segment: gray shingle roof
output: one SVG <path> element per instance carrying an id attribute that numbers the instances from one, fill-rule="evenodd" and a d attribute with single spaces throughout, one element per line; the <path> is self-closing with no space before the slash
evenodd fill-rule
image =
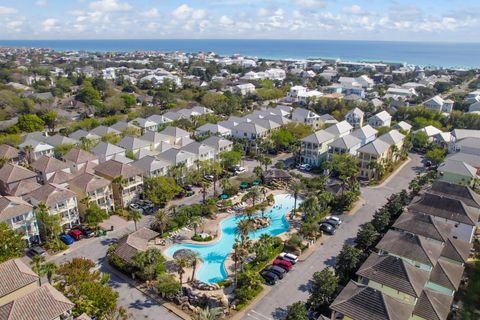
<path id="1" fill-rule="evenodd" d="M 428 265 L 434 266 L 441 254 L 443 248 L 442 244 L 437 243 L 423 239 L 416 235 L 413 235 L 397 231 L 389 230 L 380 241 L 377 245 L 376 248 L 397 256 L 406 258 Z"/>
<path id="2" fill-rule="evenodd" d="M 124 136 L 117 144 L 117 146 L 121 147 L 127 150 L 132 150 L 149 147 L 150 146 L 150 142 L 144 140 L 136 137 L 128 136 Z"/>
<path id="3" fill-rule="evenodd" d="M 19 153 L 20 151 L 18 149 L 5 144 L 1 144 L 0 147 L 0 157 L 4 157 L 10 159 L 19 157 Z"/>
<path id="4" fill-rule="evenodd" d="M 74 186 L 84 192 L 91 192 L 110 185 L 110 181 L 104 178 L 95 175 L 90 173 L 83 173 L 70 180 L 69 183 L 70 186 Z"/>
<path id="5" fill-rule="evenodd" d="M 44 155 L 37 160 L 31 164 L 31 167 L 36 170 L 40 172 L 49 173 L 58 171 L 69 168 L 68 164 L 53 157 L 52 157 Z"/>
<path id="6" fill-rule="evenodd" d="M 441 196 L 427 192 L 417 201 L 412 203 L 408 208 L 411 211 L 421 212 L 430 215 L 439 217 L 473 226 L 477 224 L 479 217 L 478 209 L 466 206 L 462 201 L 445 196 Z"/>
<path id="7" fill-rule="evenodd" d="M 414 297 L 419 297 L 423 289 L 429 278 L 429 272 L 420 269 L 397 257 L 386 255 L 381 256 L 374 253 L 372 253 L 356 273 L 358 275 L 373 281 Z"/>
<path id="8" fill-rule="evenodd" d="M 350 281 L 344 289 L 340 293 L 330 306 L 331 309 L 351 318 L 357 320 L 409 320 L 413 309 L 413 305 L 400 302 L 395 299 L 390 297 L 375 289 Z"/>
<path id="9" fill-rule="evenodd" d="M 329 144 L 330 147 L 334 147 L 344 149 L 349 149 L 353 147 L 361 144 L 361 140 L 351 134 L 344 136 L 335 140 Z"/>
<path id="10" fill-rule="evenodd" d="M 425 289 L 420 297 L 417 302 L 413 311 L 413 314 L 418 316 L 426 320 L 443 320 L 447 319 L 453 299 L 453 296 L 443 294 L 429 289 Z"/>
<path id="11" fill-rule="evenodd" d="M 76 164 L 80 164 L 92 161 L 98 160 L 98 157 L 91 153 L 81 149 L 76 148 L 72 148 L 69 152 L 62 157 L 63 160 L 67 160 L 72 162 Z"/>
<path id="12" fill-rule="evenodd" d="M 70 301 L 57 290 L 49 284 L 44 284 L 39 288 L 32 292 L 0 307 L 0 318 L 6 320 L 23 320 L 27 319 L 44 320 L 52 320 L 57 318 L 73 308 L 76 305 Z"/>
<path id="13" fill-rule="evenodd" d="M 444 248 L 441 254 L 442 257 L 455 261 L 459 263 L 465 263 L 467 260 L 470 254 L 471 245 L 469 243 L 456 239 L 450 237 L 446 240 Z"/>
<path id="14" fill-rule="evenodd" d="M 338 136 L 351 131 L 354 128 L 345 120 L 338 123 L 334 124 L 326 129 L 324 130 L 327 132 L 332 134 L 336 136 Z"/>
<path id="15" fill-rule="evenodd" d="M 354 131 L 353 130 L 352 135 L 360 139 L 366 139 L 371 137 L 377 134 L 378 131 L 369 125 L 366 125 Z"/>
<path id="16" fill-rule="evenodd" d="M 158 233 L 152 230 L 145 228 L 141 228 L 141 229 L 123 237 L 118 240 L 118 245 L 116 249 L 115 254 L 127 262 L 130 262 L 137 252 L 142 251 L 146 251 L 148 248 L 148 242 L 153 239 L 159 235 Z"/>
<path id="17" fill-rule="evenodd" d="M 332 139 L 334 139 L 335 135 L 325 130 L 320 130 L 306 137 L 301 140 L 303 142 L 319 144 L 321 144 Z"/>
<path id="18" fill-rule="evenodd" d="M 451 226 L 449 224 L 440 222 L 429 215 L 417 212 L 403 212 L 395 222 L 392 227 L 396 229 L 415 234 L 442 242 L 445 241 L 450 233 Z"/>
<path id="19" fill-rule="evenodd" d="M 128 164 L 122 163 L 118 161 L 112 159 L 103 163 L 99 165 L 94 168 L 95 173 L 100 175 L 109 177 L 114 179 L 121 176 L 126 179 L 139 175 L 141 175 L 145 172 L 139 168 Z"/>
<path id="20" fill-rule="evenodd" d="M 433 283 L 437 284 L 454 291 L 458 290 L 459 285 L 463 275 L 464 267 L 461 265 L 440 259 L 436 265 L 431 272 L 429 281 Z"/>
<path id="21" fill-rule="evenodd" d="M 390 145 L 381 140 L 377 139 L 359 148 L 358 151 L 359 152 L 365 153 L 373 155 L 378 156 L 385 153 L 390 147 Z"/>
<path id="22" fill-rule="evenodd" d="M 469 187 L 438 180 L 437 180 L 432 183 L 429 193 L 438 195 L 442 196 L 447 196 L 450 198 L 456 199 L 461 201 L 468 206 L 478 208 L 480 209 L 480 195 L 478 194 Z"/>
<path id="23" fill-rule="evenodd" d="M 38 282 L 39 278 L 37 274 L 32 271 L 26 264 L 19 259 L 12 259 L 7 261 L 0 264 L 0 298 L 5 296 L 22 288 L 32 283 Z"/>
<path id="24" fill-rule="evenodd" d="M 470 165 L 462 161 L 459 161 L 448 159 L 438 167 L 437 171 L 440 172 L 445 172 L 452 173 L 464 176 L 469 178 L 473 178 L 477 177 L 477 169 L 476 169 Z"/>
<path id="25" fill-rule="evenodd" d="M 125 152 L 125 149 L 109 143 L 101 141 L 101 142 L 94 147 L 91 151 L 95 154 L 99 156 L 109 156 L 124 152 Z"/>
<path id="26" fill-rule="evenodd" d="M 39 202 L 44 202 L 47 206 L 51 206 L 59 202 L 67 200 L 76 197 L 76 195 L 74 192 L 67 189 L 51 183 L 48 183 L 33 191 L 26 196 L 26 197 L 35 199 Z"/>
<path id="27" fill-rule="evenodd" d="M 37 175 L 36 173 L 21 166 L 15 165 L 16 164 L 6 163 L 0 170 L 0 181 L 4 182 L 5 183 L 10 183 L 27 179 L 30 179 L 36 177 Z"/>
<path id="28" fill-rule="evenodd" d="M 405 136 L 402 134 L 397 130 L 392 130 L 388 132 L 379 137 L 378 138 L 378 139 L 383 141 L 390 145 L 393 145 L 398 143 L 404 140 Z"/>

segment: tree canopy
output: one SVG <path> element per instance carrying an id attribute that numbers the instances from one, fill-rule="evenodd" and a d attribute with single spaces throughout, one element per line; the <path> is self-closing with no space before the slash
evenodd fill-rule
<path id="1" fill-rule="evenodd" d="M 17 233 L 13 230 L 5 223 L 1 222 L 0 225 L 0 246 L 3 250 L 0 250 L 0 263 L 4 262 L 10 259 L 19 257 L 23 256 L 26 245 L 25 241 L 21 234 Z"/>

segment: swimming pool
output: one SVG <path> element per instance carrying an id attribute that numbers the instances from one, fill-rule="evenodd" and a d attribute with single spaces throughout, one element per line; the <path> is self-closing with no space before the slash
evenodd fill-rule
<path id="1" fill-rule="evenodd" d="M 221 233 L 221 238 L 210 244 L 178 244 L 171 247 L 164 252 L 167 256 L 172 257 L 175 252 L 181 249 L 190 249 L 198 252 L 202 260 L 202 264 L 195 277 L 202 282 L 213 283 L 227 279 L 227 273 L 224 266 L 224 262 L 230 254 L 232 250 L 235 238 L 235 232 L 237 223 L 246 217 L 242 215 L 226 218 L 220 223 Z M 286 194 L 275 196 L 275 207 L 265 213 L 265 215 L 271 218 L 271 224 L 267 227 L 250 233 L 250 239 L 256 239 L 265 233 L 274 236 L 284 233 L 288 230 L 289 224 L 286 218 L 286 214 L 293 209 L 294 201 L 293 196 Z M 300 202 L 297 198 L 297 207 Z"/>

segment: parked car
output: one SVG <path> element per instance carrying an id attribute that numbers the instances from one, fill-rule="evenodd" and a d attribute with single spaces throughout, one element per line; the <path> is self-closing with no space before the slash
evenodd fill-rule
<path id="1" fill-rule="evenodd" d="M 46 254 L 46 250 L 43 248 L 39 246 L 36 246 L 32 247 L 27 251 L 27 255 L 32 256 L 30 257 L 37 256 L 45 256 Z"/>
<path id="2" fill-rule="evenodd" d="M 75 242 L 74 237 L 73 239 L 70 235 L 66 234 L 61 234 L 60 236 L 60 240 L 65 243 L 65 244 L 70 245 Z"/>
<path id="3" fill-rule="evenodd" d="M 268 271 L 263 271 L 260 273 L 263 278 L 264 278 L 267 283 L 271 285 L 275 285 L 279 279 L 279 278 L 275 273 Z"/>
<path id="4" fill-rule="evenodd" d="M 284 269 L 288 272 L 289 271 L 292 269 L 293 265 L 291 262 L 285 260 L 275 259 L 273 263 L 273 265 L 278 266 Z"/>
<path id="5" fill-rule="evenodd" d="M 234 170 L 233 170 L 236 175 L 243 173 L 247 171 L 246 168 L 243 167 L 238 165 L 234 167 Z"/>
<path id="6" fill-rule="evenodd" d="M 131 203 L 129 206 L 130 209 L 132 210 L 136 210 L 143 214 L 143 209 L 136 203 Z"/>
<path id="7" fill-rule="evenodd" d="M 213 181 L 214 180 L 214 176 L 209 174 L 205 174 L 207 175 L 204 175 L 204 178 L 209 181 Z"/>
<path id="8" fill-rule="evenodd" d="M 69 231 L 68 234 L 70 236 L 76 241 L 80 240 L 83 236 L 82 232 L 80 230 L 76 229 L 73 229 Z"/>
<path id="9" fill-rule="evenodd" d="M 327 216 L 326 215 L 325 220 L 334 220 L 338 222 L 338 225 L 342 224 L 343 221 L 340 218 L 336 216 Z"/>
<path id="10" fill-rule="evenodd" d="M 339 227 L 339 225 L 340 225 L 338 221 L 333 219 L 323 219 L 319 222 L 322 223 L 326 223 L 332 225 L 335 229 Z"/>
<path id="11" fill-rule="evenodd" d="M 282 268 L 278 266 L 272 265 L 270 265 L 266 267 L 265 266 L 264 271 L 268 271 L 273 273 L 277 275 L 279 279 L 283 279 L 286 273 L 285 269 Z"/>
<path id="12" fill-rule="evenodd" d="M 89 227 L 87 226 L 82 225 L 77 227 L 77 229 L 82 232 L 82 234 L 86 237 L 91 237 L 95 236 L 95 231 Z"/>
<path id="13" fill-rule="evenodd" d="M 336 229 L 331 224 L 327 223 L 320 223 L 319 227 L 321 231 L 330 235 L 334 235 L 336 231 Z"/>
<path id="14" fill-rule="evenodd" d="M 291 262 L 292 264 L 296 264 L 298 261 L 298 256 L 290 253 L 288 253 L 283 252 L 279 254 L 278 259 L 285 260 Z"/>

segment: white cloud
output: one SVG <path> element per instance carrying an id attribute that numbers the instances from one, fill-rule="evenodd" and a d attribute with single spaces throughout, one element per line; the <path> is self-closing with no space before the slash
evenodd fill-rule
<path id="1" fill-rule="evenodd" d="M 157 8 L 152 8 L 150 9 L 145 11 L 140 14 L 143 16 L 149 18 L 155 18 L 159 16 L 159 12 Z"/>
<path id="2" fill-rule="evenodd" d="M 310 8 L 318 7 L 322 7 L 325 5 L 325 1 L 323 0 L 295 0 L 295 3 L 300 6 Z"/>
<path id="3" fill-rule="evenodd" d="M 187 5 L 186 4 L 182 4 L 182 5 L 176 8 L 172 13 L 172 14 L 175 18 L 182 19 L 187 19 L 189 14 L 192 9 Z"/>
<path id="4" fill-rule="evenodd" d="M 5 15 L 17 13 L 17 9 L 10 7 L 0 6 L 0 15 Z"/>
<path id="5" fill-rule="evenodd" d="M 47 1 L 45 0 L 37 0 L 35 3 L 37 6 L 42 7 L 47 5 Z"/>
<path id="6" fill-rule="evenodd" d="M 233 24 L 233 20 L 228 17 L 229 16 L 224 15 L 220 17 L 219 21 L 221 25 L 225 26 L 229 26 Z"/>
<path id="7" fill-rule="evenodd" d="M 264 8 L 259 8 L 256 13 L 257 15 L 257 16 L 261 17 L 265 17 L 269 15 L 269 10 L 268 10 Z"/>
<path id="8" fill-rule="evenodd" d="M 345 13 L 357 15 L 362 13 L 363 12 L 362 8 L 358 5 L 351 5 L 351 6 L 343 8 L 343 10 Z"/>
<path id="9" fill-rule="evenodd" d="M 57 20 L 53 18 L 48 18 L 42 22 L 42 27 L 43 31 L 48 32 L 49 32 L 59 28 L 58 20 Z"/>
<path id="10" fill-rule="evenodd" d="M 94 1 L 89 4 L 89 8 L 95 10 L 102 12 L 112 12 L 125 11 L 129 11 L 133 8 L 128 3 L 124 2 L 119 2 L 116 0 L 101 0 L 97 1 Z"/>
<path id="11" fill-rule="evenodd" d="M 11 21 L 6 24 L 7 29 L 14 32 L 19 32 L 21 31 L 24 24 L 24 21 L 16 20 L 15 21 Z"/>
<path id="12" fill-rule="evenodd" d="M 203 9 L 194 9 L 185 4 L 182 4 L 182 5 L 176 8 L 172 13 L 173 16 L 178 19 L 183 20 L 191 19 L 196 20 L 202 20 L 206 15 L 206 11 Z"/>

